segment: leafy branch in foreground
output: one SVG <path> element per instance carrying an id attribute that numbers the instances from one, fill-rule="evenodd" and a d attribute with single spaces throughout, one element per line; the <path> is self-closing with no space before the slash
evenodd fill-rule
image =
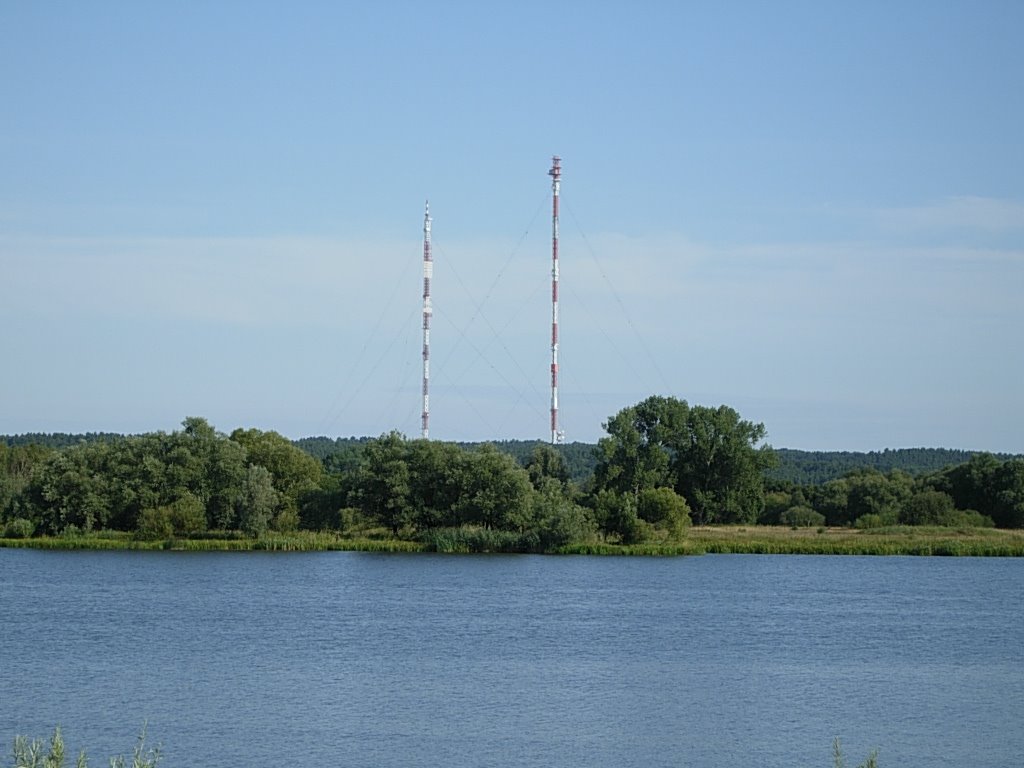
<path id="1" fill-rule="evenodd" d="M 846 764 L 841 749 L 841 743 L 839 738 L 834 738 L 833 751 L 834 768 L 846 768 Z M 877 749 L 870 753 L 865 762 L 861 763 L 857 768 L 878 768 L 877 759 Z"/>
<path id="2" fill-rule="evenodd" d="M 66 768 L 66 750 L 60 727 L 54 729 L 48 747 L 43 741 L 22 736 L 15 736 L 13 747 L 13 761 L 12 768 Z M 146 734 L 146 726 L 144 725 L 132 754 L 130 764 L 123 755 L 110 758 L 110 768 L 156 768 L 161 758 L 160 747 L 147 749 L 145 744 Z M 86 753 L 82 750 L 75 761 L 75 768 L 88 768 Z"/>

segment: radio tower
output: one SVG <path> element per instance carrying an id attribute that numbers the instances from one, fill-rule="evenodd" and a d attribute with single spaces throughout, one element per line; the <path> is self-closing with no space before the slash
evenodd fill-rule
<path id="1" fill-rule="evenodd" d="M 430 293 L 430 286 L 433 267 L 431 253 L 431 218 L 429 212 L 429 201 L 426 202 L 423 231 L 423 313 L 422 317 L 423 341 L 422 355 L 423 363 L 422 388 L 422 404 L 421 427 L 423 439 L 429 439 L 429 357 L 430 323 L 432 312 Z"/>
<path id="2" fill-rule="evenodd" d="M 549 174 L 552 178 L 552 325 L 551 348 L 551 403 L 550 416 L 551 426 L 551 444 L 563 443 L 564 433 L 558 429 L 558 292 L 559 270 L 558 261 L 559 223 L 560 157 L 554 156 Z"/>

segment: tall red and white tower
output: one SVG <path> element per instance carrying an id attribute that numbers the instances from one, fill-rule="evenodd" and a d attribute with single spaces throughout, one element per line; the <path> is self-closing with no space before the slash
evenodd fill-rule
<path id="1" fill-rule="evenodd" d="M 559 157 L 555 155 L 552 159 L 552 166 L 548 173 L 552 178 L 552 323 L 551 346 L 551 406 L 550 410 L 551 444 L 563 442 L 564 435 L 558 426 L 558 325 L 559 321 L 558 302 L 559 264 L 558 257 L 559 235 L 559 202 L 561 170 Z"/>
<path id="2" fill-rule="evenodd" d="M 429 201 L 426 202 L 423 231 L 423 299 L 422 322 L 423 339 L 422 356 L 423 363 L 422 380 L 422 400 L 421 433 L 423 439 L 429 439 L 429 362 L 430 322 L 432 314 L 431 295 L 430 291 L 433 267 L 431 251 L 431 218 L 429 212 Z"/>

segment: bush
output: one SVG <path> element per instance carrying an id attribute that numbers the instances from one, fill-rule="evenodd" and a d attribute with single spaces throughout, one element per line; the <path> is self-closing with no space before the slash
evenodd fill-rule
<path id="1" fill-rule="evenodd" d="M 806 506 L 792 506 L 781 513 L 779 520 L 782 525 L 786 525 L 794 528 L 803 527 L 816 527 L 823 526 L 825 522 L 825 516 Z"/>
<path id="2" fill-rule="evenodd" d="M 542 478 L 540 482 L 541 488 L 534 494 L 531 530 L 536 531 L 537 542 L 535 548 L 540 551 L 553 551 L 568 544 L 588 541 L 596 536 L 597 530 L 590 510 L 580 506 L 564 494 L 561 485 L 549 478 Z"/>
<path id="3" fill-rule="evenodd" d="M 943 492 L 934 490 L 924 490 L 913 495 L 903 505 L 899 517 L 899 522 L 910 525 L 946 525 L 945 520 L 949 520 L 955 513 L 954 501 L 951 496 Z"/>
<path id="4" fill-rule="evenodd" d="M 336 517 L 337 522 L 336 527 L 342 533 L 362 529 L 368 524 L 361 511 L 355 507 L 343 507 L 337 510 Z"/>
<path id="5" fill-rule="evenodd" d="M 664 487 L 646 489 L 640 493 L 637 502 L 637 516 L 642 520 L 648 523 L 656 529 L 669 532 L 669 536 L 680 537 L 691 524 L 690 509 L 685 499 L 672 489 Z"/>
<path id="6" fill-rule="evenodd" d="M 636 503 L 633 494 L 622 494 L 603 489 L 597 496 L 595 502 L 595 513 L 600 525 L 606 533 L 613 537 L 617 537 L 620 543 L 625 544 L 641 543 L 650 539 L 653 533 L 652 526 L 638 516 Z"/>
<path id="7" fill-rule="evenodd" d="M 893 525 L 896 523 L 895 515 L 886 515 L 874 513 L 868 513 L 857 518 L 853 525 L 858 529 L 868 529 L 881 528 Z"/>
<path id="8" fill-rule="evenodd" d="M 292 506 L 286 506 L 277 513 L 272 520 L 271 527 L 274 531 L 281 532 L 294 532 L 298 530 L 300 521 L 298 512 Z"/>
<path id="9" fill-rule="evenodd" d="M 139 515 L 136 532 L 136 538 L 145 541 L 152 541 L 170 538 L 174 532 L 174 527 L 172 521 L 172 508 L 167 506 L 145 509 Z"/>
<path id="10" fill-rule="evenodd" d="M 170 520 L 175 534 L 188 535 L 199 533 L 205 531 L 207 527 L 207 518 L 205 506 L 195 495 L 186 491 L 181 497 L 174 501 L 170 508 Z"/>
<path id="11" fill-rule="evenodd" d="M 992 518 L 982 514 L 975 510 L 955 510 L 951 520 L 944 524 L 954 527 L 967 527 L 990 528 L 994 528 L 994 522 Z"/>
<path id="12" fill-rule="evenodd" d="M 29 538 L 35 533 L 35 524 L 30 520 L 23 518 L 15 518 L 7 523 L 4 528 L 2 534 L 2 538 L 17 539 Z"/>

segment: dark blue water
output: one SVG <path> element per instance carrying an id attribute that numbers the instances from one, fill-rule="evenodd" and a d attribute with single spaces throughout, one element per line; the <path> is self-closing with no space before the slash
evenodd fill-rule
<path id="1" fill-rule="evenodd" d="M 151 738 L 163 743 L 166 766 L 538 766 L 830 766 L 832 738 L 840 737 L 852 766 L 877 747 L 882 767 L 954 765 L 1006 768 L 1024 757 L 1024 559 L 711 556 L 667 559 L 562 557 L 323 554 L 42 552 L 0 549 L 0 749 L 7 755 L 15 733 L 46 737 L 60 723 L 71 749 L 87 748 L 94 763 L 130 750 L 144 720 Z"/>

